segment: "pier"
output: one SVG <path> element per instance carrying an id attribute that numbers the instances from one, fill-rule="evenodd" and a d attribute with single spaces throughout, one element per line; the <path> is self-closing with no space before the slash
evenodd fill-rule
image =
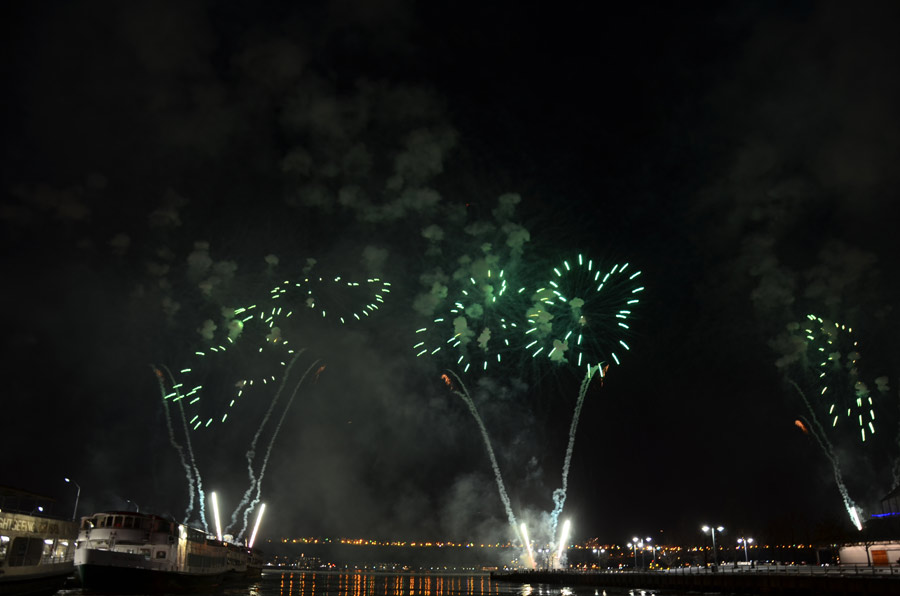
<path id="1" fill-rule="evenodd" d="M 526 571 L 496 571 L 491 574 L 492 579 L 511 583 L 607 587 L 622 587 L 640 589 L 660 589 L 684 591 L 743 593 L 752 594 L 798 594 L 802 595 L 843 594 L 900 595 L 900 566 L 869 567 L 777 566 L 773 565 L 754 568 L 719 567 L 715 572 L 711 568 L 693 567 L 654 571 L 552 571 L 548 570 Z"/>

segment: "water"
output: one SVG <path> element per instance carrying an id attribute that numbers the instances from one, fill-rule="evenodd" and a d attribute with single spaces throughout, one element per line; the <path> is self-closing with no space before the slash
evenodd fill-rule
<path id="1" fill-rule="evenodd" d="M 687 593 L 683 592 L 616 588 L 598 588 L 585 586 L 569 587 L 538 584 L 528 585 L 494 581 L 487 573 L 463 574 L 401 573 L 381 572 L 344 572 L 280 571 L 266 570 L 260 578 L 250 583 L 228 586 L 201 595 L 232 596 L 650 596 L 678 596 Z M 56 596 L 82 596 L 82 590 L 62 590 Z"/>

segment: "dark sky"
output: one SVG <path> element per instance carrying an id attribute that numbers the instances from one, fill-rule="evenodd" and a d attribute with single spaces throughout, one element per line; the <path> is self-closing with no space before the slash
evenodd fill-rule
<path id="1" fill-rule="evenodd" d="M 270 513 L 264 534 L 506 541 L 511 533 L 477 423 L 439 376 L 457 369 L 455 356 L 415 357 L 416 329 L 433 325 L 486 262 L 503 264 L 511 286 L 529 289 L 503 316 L 524 317 L 531 295 L 551 278 L 552 268 L 583 253 L 604 266 L 628 261 L 645 287 L 626 332 L 611 325 L 591 328 L 588 347 L 603 359 L 622 336 L 632 348 L 587 391 L 577 430 L 563 518 L 572 518 L 575 538 L 622 542 L 643 533 L 662 540 L 699 541 L 702 523 L 721 523 L 735 534 L 796 541 L 851 527 L 824 445 L 830 445 L 850 497 L 868 516 L 898 480 L 897 222 L 900 145 L 897 8 L 892 2 L 640 3 L 589 10 L 573 3 L 344 2 L 47 2 L 3 5 L 2 273 L 5 453 L 0 482 L 53 495 L 70 512 L 74 493 L 61 477 L 72 476 L 82 485 L 80 512 L 138 505 L 182 519 L 189 504 L 187 475 L 171 439 L 152 364 L 193 369 L 206 388 L 187 413 L 230 417 L 188 434 L 205 491 L 215 490 L 229 512 L 250 486 L 245 455 L 258 434 L 255 475 L 274 435 L 261 491 Z M 554 506 L 582 373 L 573 366 L 525 357 L 522 345 L 501 349 L 506 360 L 486 371 L 460 373 L 488 430 L 516 517 L 540 529 Z M 828 371 L 840 400 L 871 399 L 877 432 L 861 442 L 856 410 L 833 427 L 808 335 L 796 326 L 810 313 L 853 328 L 859 365 Z M 200 360 L 194 354 L 225 340 L 237 307 L 270 304 L 270 290 L 285 280 L 300 281 L 311 271 L 327 280 L 312 288 L 328 316 L 306 307 L 305 288 L 284 295 L 297 311 L 275 331 L 245 328 L 232 351 Z M 302 350 L 277 402 L 273 401 L 285 367 L 254 350 L 270 333 Z M 382 306 L 360 320 L 338 321 L 370 300 L 373 276 L 392 284 Z M 271 373 L 277 378 L 229 405 L 235 379 Z M 500 319 L 466 313 L 475 337 Z M 364 283 L 346 291 L 327 281 L 338 277 Z M 175 443 L 187 445 L 172 403 Z M 285 410 L 304 369 L 312 370 Z"/>

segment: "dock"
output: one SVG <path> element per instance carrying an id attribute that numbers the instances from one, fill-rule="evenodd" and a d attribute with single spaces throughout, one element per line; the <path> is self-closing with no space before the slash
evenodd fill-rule
<path id="1" fill-rule="evenodd" d="M 753 594 L 793 594 L 802 595 L 845 594 L 900 595 L 900 566 L 872 567 L 855 567 L 794 565 L 786 566 L 772 566 L 753 568 L 720 567 L 716 569 L 696 567 L 649 571 L 560 571 L 546 570 L 498 571 L 490 573 L 493 580 L 510 583 L 605 587 L 620 587 L 651 590 L 656 589 L 705 592 L 723 592 Z"/>

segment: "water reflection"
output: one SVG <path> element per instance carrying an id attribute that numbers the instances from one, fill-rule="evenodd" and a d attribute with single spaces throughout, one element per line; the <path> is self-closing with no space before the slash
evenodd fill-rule
<path id="1" fill-rule="evenodd" d="M 410 574 L 406 575 L 369 573 L 361 572 L 357 573 L 284 571 L 280 573 L 267 575 L 278 575 L 281 596 L 320 596 L 324 594 L 340 596 L 499 596 L 500 589 L 497 583 L 492 581 L 489 575 L 462 575 L 456 576 L 426 575 Z M 531 592 L 523 592 L 523 596 L 527 596 Z"/>

